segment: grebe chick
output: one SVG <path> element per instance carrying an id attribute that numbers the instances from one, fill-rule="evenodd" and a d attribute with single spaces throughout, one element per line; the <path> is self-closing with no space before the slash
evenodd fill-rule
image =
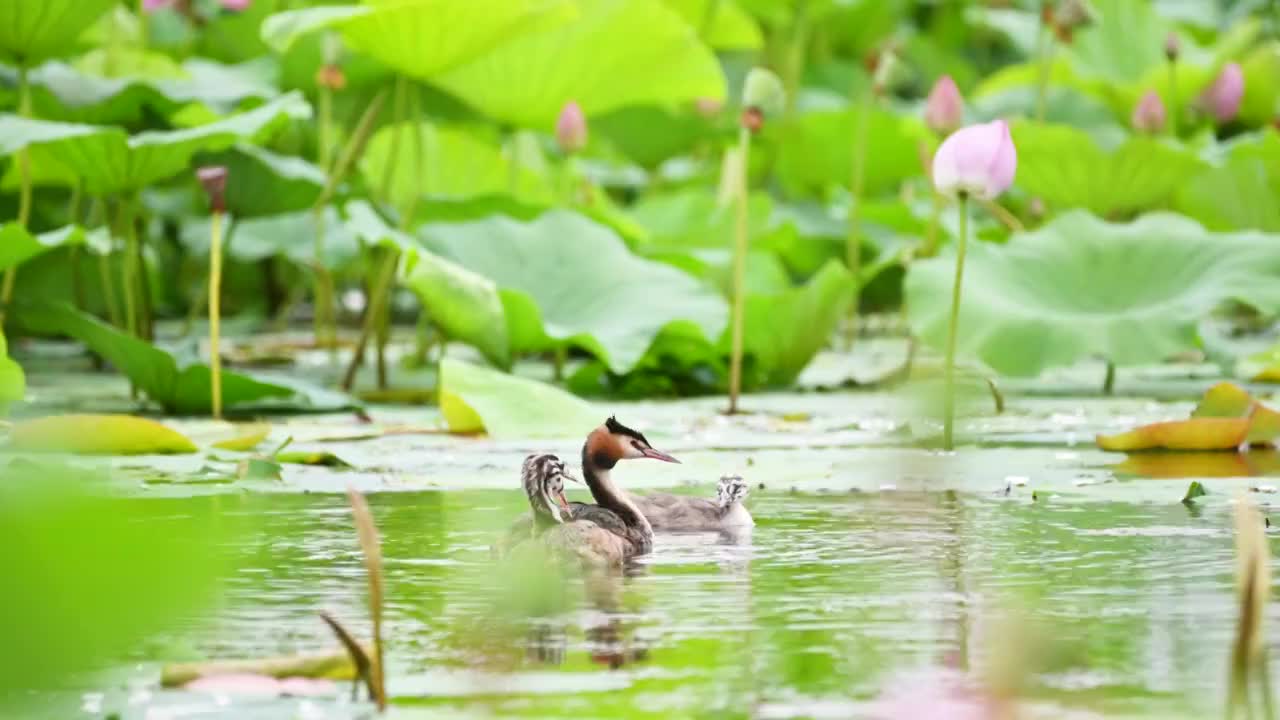
<path id="1" fill-rule="evenodd" d="M 743 503 L 749 492 L 749 485 L 737 475 L 720 477 L 715 500 L 663 493 L 632 497 L 654 530 L 665 531 L 691 531 L 736 530 L 754 526 L 754 520 Z"/>

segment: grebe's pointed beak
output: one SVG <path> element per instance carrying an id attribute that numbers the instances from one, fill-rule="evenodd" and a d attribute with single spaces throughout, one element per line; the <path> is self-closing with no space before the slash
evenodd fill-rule
<path id="1" fill-rule="evenodd" d="M 581 484 L 583 480 L 567 472 L 561 474 L 563 478 L 573 482 Z"/>
<path id="2" fill-rule="evenodd" d="M 670 455 L 649 447 L 642 450 L 642 453 L 644 457 L 650 458 L 666 462 L 680 464 L 680 461 Z"/>

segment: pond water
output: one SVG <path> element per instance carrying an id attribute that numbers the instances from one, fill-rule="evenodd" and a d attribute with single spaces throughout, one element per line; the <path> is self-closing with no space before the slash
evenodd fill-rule
<path id="1" fill-rule="evenodd" d="M 369 496 L 383 536 L 388 586 L 388 674 L 394 717 L 918 717 L 908 703 L 948 703 L 957 717 L 974 704 L 975 690 L 962 679 L 1002 665 L 1024 671 L 1022 697 L 1031 717 L 1202 716 L 1220 713 L 1235 613 L 1230 511 L 1224 504 L 1192 509 L 1175 502 L 1047 502 L 1020 488 L 1004 493 L 862 491 L 801 494 L 766 487 L 749 499 L 758 524 L 750 536 L 660 535 L 654 551 L 623 578 L 562 584 L 517 583 L 489 557 L 488 544 L 523 505 L 518 491 L 397 492 Z M 338 494 L 278 494 L 139 500 L 171 504 L 174 512 L 211 502 L 263 522 L 239 547 L 243 563 L 211 618 L 195 618 L 143 654 L 184 651 L 203 657 L 244 657 L 326 649 L 334 644 L 315 611 L 328 608 L 367 638 L 364 573 L 344 497 Z M 126 718 L 360 717 L 371 713 L 366 703 L 350 704 L 344 685 L 337 699 L 252 700 L 157 689 L 157 665 L 147 662 L 120 667 L 90 693 L 69 693 L 65 703 Z"/>

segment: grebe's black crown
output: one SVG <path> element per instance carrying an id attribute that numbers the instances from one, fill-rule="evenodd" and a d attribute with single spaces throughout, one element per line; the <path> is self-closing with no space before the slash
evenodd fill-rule
<path id="1" fill-rule="evenodd" d="M 646 445 L 650 445 L 649 441 L 645 438 L 643 434 L 619 423 L 613 415 L 605 421 L 605 426 L 608 431 L 614 434 L 625 435 L 641 441 Z"/>

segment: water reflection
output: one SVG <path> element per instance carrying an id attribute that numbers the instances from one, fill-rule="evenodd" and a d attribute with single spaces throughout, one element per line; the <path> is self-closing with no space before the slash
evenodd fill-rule
<path id="1" fill-rule="evenodd" d="M 999 667 L 1017 667 L 1022 696 L 1053 701 L 1052 717 L 1118 709 L 1128 715 L 1178 717 L 1216 708 L 1225 673 L 1215 671 L 1230 641 L 1233 612 L 1231 539 L 1226 512 L 1210 505 L 1196 518 L 1180 504 L 1033 503 L 1015 496 L 918 492 L 799 494 L 757 493 L 751 504 L 758 526 L 748 533 L 660 534 L 654 552 L 617 574 L 560 576 L 543 567 L 507 568 L 490 560 L 487 547 L 524 504 L 519 492 L 390 493 L 369 498 L 383 534 L 388 576 L 387 648 L 391 689 L 402 703 L 428 706 L 428 715 L 712 717 L 721 715 L 871 717 L 885 707 L 873 701 L 898 679 L 919 671 L 982 688 Z M 322 606 L 352 620 L 364 618 L 363 572 L 341 496 L 284 496 L 269 501 L 262 541 L 246 545 L 250 567 L 234 580 L 213 627 L 195 625 L 172 640 L 204 656 L 233 657 L 326 649 L 332 643 L 313 613 Z M 1054 642 L 1010 649 L 1043 635 Z M 367 625 L 352 621 L 352 632 L 367 637 Z M 1025 608 L 1026 622 L 1013 621 L 1015 607 Z"/>

